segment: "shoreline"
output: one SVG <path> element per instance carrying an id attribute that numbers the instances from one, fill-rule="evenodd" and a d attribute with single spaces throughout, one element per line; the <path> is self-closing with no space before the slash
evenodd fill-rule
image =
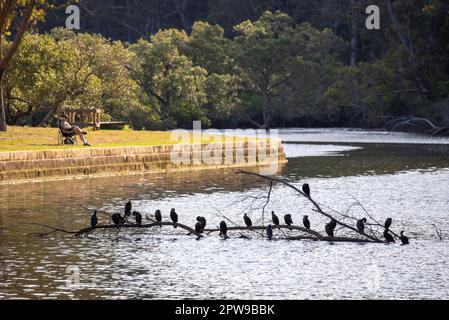
<path id="1" fill-rule="evenodd" d="M 257 167 L 261 168 L 266 167 L 279 166 L 287 162 L 281 140 L 264 140 L 254 141 L 250 141 L 230 143 L 142 146 L 112 147 L 34 151 L 22 151 L 0 152 L 0 185 L 5 185 L 64 180 L 77 180 L 89 178 L 145 174 L 151 174 L 184 171 L 194 171 L 216 169 Z"/>

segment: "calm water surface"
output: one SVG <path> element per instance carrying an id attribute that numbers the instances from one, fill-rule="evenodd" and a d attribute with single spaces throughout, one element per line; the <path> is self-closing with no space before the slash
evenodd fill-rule
<path id="1" fill-rule="evenodd" d="M 281 132 L 289 162 L 278 174 L 288 177 L 298 185 L 308 182 L 317 201 L 340 211 L 348 210 L 356 197 L 380 220 L 392 216 L 394 231 L 406 230 L 411 240 L 411 246 L 368 244 L 325 243 L 281 240 L 269 242 L 256 234 L 250 234 L 252 240 L 242 239 L 236 234 L 226 242 L 213 235 L 198 241 L 182 232 L 167 228 L 150 231 L 99 232 L 88 238 L 79 239 L 55 234 L 42 239 L 27 235 L 44 229 L 24 223 L 46 224 L 69 230 L 76 230 L 89 225 L 91 207 L 108 212 L 121 212 L 125 202 L 131 198 L 137 211 L 151 214 L 159 207 L 167 219 L 170 208 L 176 207 L 182 223 L 193 225 L 197 215 L 206 215 L 210 227 L 222 221 L 217 215 L 218 210 L 241 224 L 241 213 L 246 210 L 251 212 L 253 220 L 260 224 L 261 210 L 251 211 L 249 197 L 268 191 L 266 184 L 248 177 L 236 175 L 230 170 L 93 179 L 8 186 L 0 186 L 0 299 L 34 298 L 51 299 L 140 298 L 155 299 L 188 298 L 261 299 L 406 299 L 449 299 L 449 139 L 436 139 L 410 134 L 327 129 L 317 130 L 288 129 Z M 276 185 L 267 211 L 276 210 L 280 216 L 290 212 L 298 224 L 304 214 L 308 214 L 314 228 L 323 232 L 325 221 L 311 211 L 310 204 L 285 187 Z M 79 285 L 68 288 L 66 281 L 72 270 L 80 271 Z M 352 207 L 351 215 L 364 216 L 360 208 Z M 436 225 L 444 233 L 441 241 L 432 225 Z M 100 222 L 107 223 L 107 216 L 100 215 Z"/>

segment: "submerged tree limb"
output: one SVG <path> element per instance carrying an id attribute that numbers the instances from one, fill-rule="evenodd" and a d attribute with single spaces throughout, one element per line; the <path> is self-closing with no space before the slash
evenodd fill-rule
<path id="1" fill-rule="evenodd" d="M 301 195 L 307 199 L 312 203 L 315 208 L 314 211 L 332 220 L 334 220 L 340 225 L 358 234 L 360 234 L 357 229 L 335 218 L 331 215 L 323 211 L 318 203 L 295 186 L 285 179 L 282 179 L 268 176 L 246 171 L 244 170 L 239 170 L 236 174 L 244 174 L 258 177 L 267 181 L 280 183 L 294 190 Z M 363 232 L 361 235 L 371 241 L 376 242 L 383 242 L 376 237 L 369 235 Z"/>
<path id="2" fill-rule="evenodd" d="M 86 234 L 90 234 L 92 231 L 102 229 L 132 229 L 130 228 L 145 229 L 166 226 L 170 226 L 179 228 L 185 230 L 194 235 L 199 236 L 194 229 L 190 227 L 180 223 L 166 222 L 154 222 L 156 223 L 144 224 L 141 225 L 135 224 L 109 225 L 98 225 L 93 228 L 90 227 L 82 229 L 75 233 L 75 236 L 81 236 Z"/>

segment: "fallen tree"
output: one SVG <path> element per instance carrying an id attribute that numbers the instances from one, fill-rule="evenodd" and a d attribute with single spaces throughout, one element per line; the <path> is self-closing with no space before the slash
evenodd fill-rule
<path id="1" fill-rule="evenodd" d="M 386 242 L 380 235 L 379 230 L 383 230 L 389 233 L 391 232 L 395 237 L 402 240 L 400 235 L 399 235 L 375 219 L 357 199 L 349 209 L 355 205 L 361 206 L 366 215 L 365 229 L 362 232 L 352 225 L 355 220 L 359 221 L 359 218 L 350 215 L 348 212 L 342 213 L 319 203 L 302 190 L 286 179 L 277 177 L 267 176 L 252 172 L 240 170 L 235 173 L 255 177 L 267 181 L 268 187 L 267 195 L 254 197 L 252 201 L 263 199 L 263 203 L 260 208 L 262 212 L 262 225 L 243 226 L 233 221 L 228 217 L 224 215 L 217 210 L 219 217 L 231 224 L 231 226 L 227 227 L 227 232 L 238 233 L 241 238 L 249 238 L 247 234 L 252 233 L 262 237 L 266 237 L 267 226 L 264 221 L 265 209 L 270 201 L 273 191 L 274 184 L 281 184 L 293 190 L 299 195 L 307 199 L 313 206 L 312 212 L 316 213 L 330 220 L 335 222 L 335 231 L 340 235 L 324 235 L 317 231 L 312 229 L 296 225 L 270 225 L 271 230 L 279 230 L 282 234 L 275 239 L 294 240 L 306 240 L 336 242 L 381 243 Z M 88 227 L 75 231 L 69 231 L 40 224 L 32 224 L 37 226 L 44 227 L 51 231 L 40 233 L 34 233 L 35 236 L 45 236 L 58 232 L 67 234 L 77 237 L 87 237 L 95 232 L 103 230 L 117 231 L 124 230 L 146 230 L 166 227 L 170 227 L 177 231 L 180 230 L 184 231 L 186 235 L 194 236 L 198 239 L 218 233 L 227 240 L 227 234 L 223 235 L 220 227 L 212 228 L 203 228 L 201 231 L 197 232 L 195 227 L 191 227 L 183 223 L 166 221 L 158 222 L 147 216 L 146 217 L 148 223 L 143 224 L 131 223 L 124 219 L 123 223 L 100 224 Z M 111 215 L 105 212 L 97 211 L 99 213 L 107 215 L 111 221 Z M 350 218 L 353 222 L 347 222 Z M 285 232 L 289 230 L 288 234 Z"/>
<path id="2" fill-rule="evenodd" d="M 431 121 L 425 118 L 410 116 L 401 117 L 395 118 L 386 123 L 382 129 L 390 131 L 399 131 L 403 130 L 407 131 L 422 132 L 430 134 L 430 135 L 439 137 L 442 136 L 449 136 L 449 127 L 440 127 L 436 125 Z"/>

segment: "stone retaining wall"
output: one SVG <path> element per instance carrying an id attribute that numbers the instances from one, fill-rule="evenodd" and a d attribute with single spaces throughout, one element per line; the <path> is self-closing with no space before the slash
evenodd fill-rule
<path id="1" fill-rule="evenodd" d="M 38 151 L 0 152 L 0 184 L 17 183 L 33 181 L 76 178 L 90 176 L 98 176 L 172 171 L 255 166 L 266 166 L 285 163 L 286 160 L 282 145 L 279 140 L 262 140 L 233 143 L 225 143 L 217 145 L 180 145 L 120 147 L 104 148 L 69 149 Z M 185 153 L 183 162 L 175 161 L 174 155 L 180 154 L 181 150 Z M 205 156 L 214 155 L 214 159 L 201 161 Z M 229 150 L 216 153 L 209 151 L 214 148 L 218 150 Z"/>

